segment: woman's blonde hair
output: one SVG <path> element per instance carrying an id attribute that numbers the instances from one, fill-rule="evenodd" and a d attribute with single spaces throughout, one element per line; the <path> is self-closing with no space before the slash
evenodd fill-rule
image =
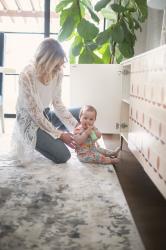
<path id="1" fill-rule="evenodd" d="M 66 58 L 65 52 L 64 51 L 62 47 L 58 41 L 52 38 L 45 38 L 40 44 L 35 54 L 35 64 L 37 75 L 38 76 L 44 75 L 47 74 L 51 79 L 53 75 L 53 70 L 55 74 L 57 70 L 58 71 L 60 66 L 65 62 Z"/>

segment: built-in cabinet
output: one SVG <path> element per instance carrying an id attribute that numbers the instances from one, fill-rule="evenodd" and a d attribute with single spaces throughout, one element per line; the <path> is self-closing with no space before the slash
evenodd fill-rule
<path id="1" fill-rule="evenodd" d="M 122 63 L 123 70 L 122 85 L 122 94 L 121 117 L 121 124 L 125 123 L 130 126 L 121 129 L 121 138 L 126 140 L 131 151 L 142 165 L 145 171 L 166 199 L 166 156 L 165 158 L 166 150 L 166 46 L 163 46 L 145 53 Z"/>
<path id="2" fill-rule="evenodd" d="M 117 64 L 110 65 L 110 64 L 76 64 L 71 65 L 70 72 L 70 106 L 75 107 L 81 107 L 82 105 L 89 104 L 95 106 L 97 110 L 97 118 L 96 125 L 102 133 L 108 133 L 120 134 L 120 124 L 121 102 L 121 98 L 122 88 L 121 81 L 122 83 L 121 65 Z"/>
<path id="3" fill-rule="evenodd" d="M 128 144 L 129 148 L 141 164 L 148 175 L 166 199 L 166 110 L 166 45 L 125 61 L 119 65 L 71 65 L 71 94 L 71 106 L 81 106 L 85 104 L 90 104 L 96 106 L 98 113 L 97 125 L 102 133 L 120 133 L 122 143 L 124 139 Z"/>
<path id="4" fill-rule="evenodd" d="M 129 116 L 130 98 L 130 89 L 131 65 L 130 63 L 124 63 L 120 66 L 122 66 L 122 71 L 121 69 L 122 75 L 122 85 L 121 102 L 121 107 L 120 124 L 121 142 L 121 146 L 122 148 L 123 138 L 127 143 L 128 141 L 129 121 Z"/>

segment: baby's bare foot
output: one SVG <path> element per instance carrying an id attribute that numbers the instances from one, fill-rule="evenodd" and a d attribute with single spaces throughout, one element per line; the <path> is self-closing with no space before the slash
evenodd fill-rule
<path id="1" fill-rule="evenodd" d="M 112 164 L 116 164 L 119 163 L 119 159 L 117 158 L 112 158 L 111 161 Z"/>
<path id="2" fill-rule="evenodd" d="M 119 160 L 120 159 L 116 158 L 105 157 L 104 161 L 102 162 L 105 164 L 115 164 L 119 162 Z"/>
<path id="3" fill-rule="evenodd" d="M 117 147 L 114 151 L 117 156 L 118 154 L 121 150 L 121 147 Z"/>
<path id="4" fill-rule="evenodd" d="M 121 149 L 120 147 L 117 147 L 115 150 L 111 151 L 110 156 L 110 157 L 114 158 L 112 157 L 117 157 Z"/>

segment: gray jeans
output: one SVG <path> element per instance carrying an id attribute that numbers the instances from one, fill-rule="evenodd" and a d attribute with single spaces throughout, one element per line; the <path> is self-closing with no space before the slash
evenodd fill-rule
<path id="1" fill-rule="evenodd" d="M 66 145 L 64 144 L 62 140 L 58 139 L 55 139 L 48 134 L 48 133 L 44 131 L 39 128 L 37 131 L 37 135 L 36 150 L 49 159 L 55 162 L 56 163 L 63 163 L 67 161 L 71 156 L 70 152 Z M 47 118 L 56 128 L 64 131 L 68 131 L 66 127 L 64 125 L 55 114 L 55 113 L 48 108 L 44 111 L 44 113 Z M 80 108 L 75 108 L 69 110 L 75 118 L 79 121 L 79 116 Z"/>

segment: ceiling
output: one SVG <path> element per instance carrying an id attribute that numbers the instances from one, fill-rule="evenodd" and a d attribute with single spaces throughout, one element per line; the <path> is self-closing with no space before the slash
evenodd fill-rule
<path id="1" fill-rule="evenodd" d="M 45 0 L 0 0 L 0 32 L 11 33 L 11 32 L 20 33 L 18 32 L 25 33 L 25 32 L 32 33 L 44 33 L 44 10 Z M 50 0 L 50 32 L 53 33 L 58 33 L 60 29 L 59 16 L 55 11 L 55 9 L 56 5 L 62 0 Z M 91 0 L 91 2 L 95 3 L 97 1 L 95 0 Z M 102 22 L 101 25 L 103 25 Z"/>
<path id="2" fill-rule="evenodd" d="M 44 6 L 45 0 L 0 0 L 0 31 L 25 31 L 23 32 L 29 31 L 30 28 L 32 32 L 36 31 L 40 32 L 43 28 L 44 8 Z M 50 15 L 51 21 L 54 25 L 55 32 L 58 27 L 58 16 L 55 11 L 55 8 L 56 4 L 61 0 L 50 0 Z M 27 27 L 30 26 L 29 28 Z"/>

